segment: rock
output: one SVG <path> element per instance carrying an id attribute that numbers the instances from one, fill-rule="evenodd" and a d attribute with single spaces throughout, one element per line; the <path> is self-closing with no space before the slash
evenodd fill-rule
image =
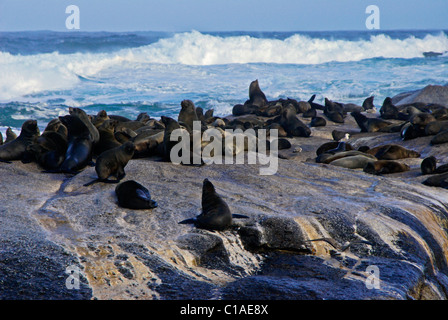
<path id="1" fill-rule="evenodd" d="M 401 105 L 416 103 L 418 102 L 428 104 L 438 104 L 443 106 L 448 107 L 448 86 L 429 85 L 422 89 L 409 92 L 402 93 L 397 95 L 392 98 L 392 103 L 398 106 Z"/>
<path id="2" fill-rule="evenodd" d="M 86 189 L 83 184 L 94 176 L 94 168 L 88 168 L 76 176 L 42 174 L 35 164 L 0 164 L 0 171 L 5 180 L 1 196 L 6 206 L 2 207 L 1 262 L 2 297 L 9 299 L 44 298 L 83 299 L 211 299 L 216 296 L 232 299 L 401 299 L 446 299 L 448 246 L 447 231 L 448 219 L 443 204 L 448 192 L 444 189 L 426 187 L 419 179 L 385 178 L 365 174 L 359 171 L 291 160 L 280 160 L 277 175 L 260 177 L 257 165 L 249 165 L 186 167 L 143 159 L 129 161 L 126 179 L 145 181 L 150 191 L 159 202 L 159 207 L 151 210 L 133 210 L 118 207 L 113 185 L 98 184 Z M 236 228 L 223 232 L 211 232 L 176 223 L 184 219 L 196 215 L 200 208 L 202 180 L 205 176 L 216 181 L 215 186 L 234 213 L 247 215 Z M 68 290 L 65 285 L 68 277 L 66 270 L 71 265 L 78 266 L 81 273 L 80 290 Z M 380 289 L 370 289 L 366 287 L 369 266 L 379 267 Z M 331 238 L 339 244 L 361 240 L 369 242 L 352 245 L 346 253 L 323 241 L 307 241 L 324 237 Z M 31 288 L 29 279 L 40 279 Z M 28 184 L 31 179 L 39 184 Z"/>
<path id="3" fill-rule="evenodd" d="M 143 182 L 159 206 L 150 210 L 135 210 L 119 207 L 113 184 L 97 184 L 87 187 L 82 186 L 96 176 L 95 169 L 89 166 L 77 175 L 44 174 L 35 163 L 0 163 L 2 186 L 0 197 L 0 296 L 4 299 L 77 299 L 125 300 L 220 299 L 351 299 L 448 299 L 448 223 L 447 204 L 448 190 L 423 184 L 431 176 L 421 175 L 421 160 L 434 155 L 441 164 L 448 163 L 448 144 L 430 146 L 431 135 L 403 141 L 399 132 L 360 133 L 355 120 L 348 116 L 342 124 L 330 123 L 325 127 L 312 129 L 312 136 L 290 138 L 291 148 L 283 150 L 288 160 L 278 159 L 278 170 L 272 175 L 260 175 L 261 164 L 212 164 L 200 166 L 181 166 L 151 158 L 133 159 L 128 163 L 124 180 Z M 411 170 L 384 176 L 368 175 L 361 169 L 349 169 L 314 162 L 318 147 L 333 140 L 331 132 L 336 129 L 350 135 L 345 142 L 356 150 L 360 147 L 373 148 L 387 144 L 396 144 L 419 153 L 421 157 L 401 159 Z M 199 214 L 201 207 L 202 183 L 205 178 L 212 180 L 217 191 L 230 207 L 232 213 L 248 216 L 229 230 L 212 232 L 177 223 Z M 72 288 L 79 278 L 79 288 Z M 442 185 L 446 179 L 435 179 Z"/>

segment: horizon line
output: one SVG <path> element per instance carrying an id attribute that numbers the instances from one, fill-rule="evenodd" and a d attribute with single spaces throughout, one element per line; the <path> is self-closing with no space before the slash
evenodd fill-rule
<path id="1" fill-rule="evenodd" d="M 352 29 L 330 30 L 260 30 L 217 30 L 213 31 L 207 30 L 199 30 L 194 28 L 187 30 L 169 30 L 122 30 L 118 31 L 98 30 L 66 30 L 68 29 L 60 30 L 45 29 L 31 30 L 0 30 L 0 32 L 5 33 L 15 33 L 38 32 L 70 33 L 128 33 L 133 32 L 137 33 L 139 32 L 168 33 L 185 33 L 192 32 L 196 31 L 202 33 L 220 33 L 241 32 L 280 33 L 289 33 L 312 32 L 359 32 L 374 33 L 398 31 L 404 32 L 415 31 L 442 31 L 440 32 L 448 31 L 448 27 L 444 28 L 408 28 L 386 29 L 376 29 L 372 30 L 362 29 Z"/>

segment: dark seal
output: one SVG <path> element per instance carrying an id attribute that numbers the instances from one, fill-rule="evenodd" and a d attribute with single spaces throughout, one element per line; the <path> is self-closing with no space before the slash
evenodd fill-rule
<path id="1" fill-rule="evenodd" d="M 4 144 L 0 146 L 0 161 L 4 162 L 8 162 L 14 160 L 21 160 L 25 154 L 28 146 L 29 146 L 39 137 L 40 133 L 36 120 L 26 120 L 22 125 L 21 132 L 19 136 L 13 140 Z"/>
<path id="2" fill-rule="evenodd" d="M 133 180 L 129 180 L 119 184 L 115 189 L 115 191 L 118 201 L 119 206 L 124 208 L 135 209 L 152 209 L 158 206 L 157 202 L 151 199 L 151 196 L 149 190 L 139 183 Z"/>
<path id="3" fill-rule="evenodd" d="M 59 117 L 59 119 L 66 128 L 67 126 L 68 134 L 68 142 L 67 151 L 65 155 L 65 158 L 59 169 L 53 172 L 72 173 L 76 173 L 85 168 L 92 161 L 93 145 L 93 138 L 90 130 L 78 116 L 67 115 L 63 117 Z"/>
<path id="4" fill-rule="evenodd" d="M 226 202 L 217 194 L 213 185 L 208 179 L 203 180 L 202 199 L 202 213 L 194 218 L 181 221 L 180 224 L 194 224 L 198 228 L 221 231 L 227 229 L 232 226 L 232 218 L 248 218 L 247 216 L 232 214 Z"/>

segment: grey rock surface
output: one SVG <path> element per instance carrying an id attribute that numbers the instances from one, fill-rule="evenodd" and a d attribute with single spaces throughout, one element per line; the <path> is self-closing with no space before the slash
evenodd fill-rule
<path id="1" fill-rule="evenodd" d="M 392 98 L 392 102 L 397 106 L 405 104 L 409 104 L 419 102 L 429 104 L 439 104 L 448 107 L 448 86 L 429 85 L 425 87 L 425 88 L 409 92 L 402 93 L 397 95 Z"/>

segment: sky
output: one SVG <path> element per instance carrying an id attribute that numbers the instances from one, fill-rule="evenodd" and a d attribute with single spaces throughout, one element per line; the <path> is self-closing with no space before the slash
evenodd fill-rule
<path id="1" fill-rule="evenodd" d="M 380 11 L 380 29 L 387 30 L 426 29 L 448 30 L 448 0 L 442 0 L 79 0 L 0 0 L 0 31 L 30 31 L 43 30 L 68 31 L 65 23 L 70 14 L 66 14 L 66 6 L 75 5 L 79 8 L 80 31 L 166 31 L 170 32 L 195 30 L 202 31 L 317 31 L 366 30 L 366 20 L 369 16 L 365 9 L 370 5 L 376 5 Z"/>

